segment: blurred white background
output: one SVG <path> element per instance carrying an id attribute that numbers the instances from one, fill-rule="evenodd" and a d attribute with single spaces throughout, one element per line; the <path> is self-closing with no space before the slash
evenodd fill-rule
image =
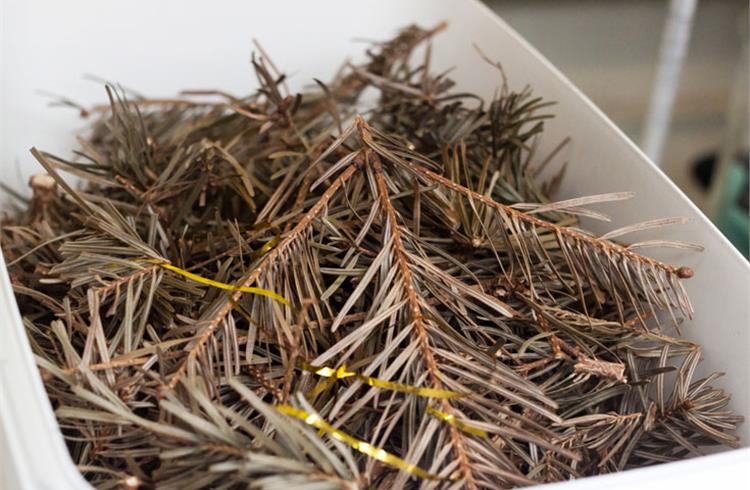
<path id="1" fill-rule="evenodd" d="M 662 34 L 668 12 L 669 0 L 484 0 L 487 4 L 528 40 L 604 111 L 635 143 L 640 144 L 657 63 Z M 672 122 L 664 150 L 662 168 L 702 209 L 708 204 L 706 194 L 691 176 L 690 166 L 696 159 L 721 148 L 730 95 L 748 23 L 748 0 L 698 0 L 691 36 L 675 101 Z"/>

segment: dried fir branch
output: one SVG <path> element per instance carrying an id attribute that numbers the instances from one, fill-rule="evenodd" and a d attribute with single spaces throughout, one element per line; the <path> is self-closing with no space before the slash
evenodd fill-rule
<path id="1" fill-rule="evenodd" d="M 446 26 L 408 27 L 390 41 L 373 45 L 362 65 L 345 65 L 333 80 L 296 95 L 288 90 L 285 77 L 263 50 L 251 60 L 260 88 L 244 97 L 213 90 L 187 92 L 175 99 L 150 99 L 107 85 L 109 104 L 85 112 L 94 121 L 71 160 L 32 150 L 47 173 L 31 179 L 32 197 L 2 223 L 0 240 L 32 349 L 74 462 L 94 487 L 263 488 L 506 488 L 614 472 L 703 454 L 707 445 L 738 445 L 733 431 L 743 419 L 729 410 L 730 395 L 715 387 L 720 374 L 697 375 L 701 348 L 673 333 L 693 311 L 682 284 L 693 272 L 640 254 L 648 246 L 691 246 L 656 240 L 627 244 L 623 236 L 682 222 L 675 217 L 626 226 L 600 236 L 586 232 L 582 218 L 607 220 L 598 205 L 616 205 L 633 195 L 623 192 L 553 201 L 550 195 L 563 173 L 547 183 L 536 182 L 540 169 L 554 164 L 564 141 L 547 156 L 536 151 L 552 106 L 528 89 L 512 91 L 498 63 L 500 88 L 493 100 L 455 91 L 447 73 L 432 73 L 429 47 L 418 50 Z M 290 305 L 247 292 L 254 286 L 288 299 Z M 365 108 L 364 93 L 379 92 L 378 102 Z M 81 185 L 72 185 L 62 174 L 72 175 Z"/>

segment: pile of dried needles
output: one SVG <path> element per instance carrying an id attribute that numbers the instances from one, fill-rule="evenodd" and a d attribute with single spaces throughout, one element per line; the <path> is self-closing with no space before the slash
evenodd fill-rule
<path id="1" fill-rule="evenodd" d="M 235 488 L 496 488 L 565 480 L 701 455 L 703 445 L 737 445 L 733 431 L 742 418 L 727 411 L 728 395 L 710 385 L 719 375 L 694 379 L 701 347 L 670 334 L 692 310 L 681 282 L 693 273 L 638 254 L 637 247 L 675 243 L 651 242 L 627 246 L 618 239 L 629 232 L 676 223 L 676 218 L 645 222 L 596 236 L 579 228 L 578 216 L 603 217 L 584 206 L 631 197 L 623 192 L 550 203 L 555 184 L 537 185 L 534 149 L 550 105 L 525 91 L 513 92 L 504 84 L 488 105 L 472 95 L 451 92 L 452 81 L 430 71 L 429 48 L 418 56 L 413 52 L 443 27 L 428 30 L 410 26 L 392 40 L 372 47 L 365 65 L 346 65 L 334 80 L 299 95 L 289 94 L 283 77 L 266 56 L 252 59 L 260 90 L 244 98 L 217 91 L 193 91 L 173 100 L 147 99 L 107 87 L 111 105 L 87 111 L 95 120 L 72 161 L 32 149 L 46 173 L 32 178 L 33 197 L 2 225 L 2 246 L 30 342 L 73 460 L 96 487 Z M 361 111 L 364 90 L 380 92 L 376 107 Z M 69 173 L 85 185 L 67 184 L 60 172 Z"/>

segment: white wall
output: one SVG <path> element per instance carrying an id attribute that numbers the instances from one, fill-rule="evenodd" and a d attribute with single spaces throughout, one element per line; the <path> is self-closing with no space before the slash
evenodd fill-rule
<path id="1" fill-rule="evenodd" d="M 662 30 L 667 12 L 668 0 L 530 0 L 484 0 L 563 72 L 635 141 L 639 142 L 654 73 Z M 721 143 L 724 118 L 734 74 L 734 68 L 740 55 L 741 31 L 747 24 L 747 0 L 699 0 L 692 36 L 676 102 L 672 130 L 666 148 L 663 166 L 668 175 L 701 207 L 705 197 L 689 176 L 689 163 L 705 152 L 715 151 Z"/>

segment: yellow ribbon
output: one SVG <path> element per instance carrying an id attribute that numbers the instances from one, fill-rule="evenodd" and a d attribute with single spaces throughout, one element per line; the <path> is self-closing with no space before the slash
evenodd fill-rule
<path id="1" fill-rule="evenodd" d="M 484 430 L 467 424 L 455 418 L 455 416 L 438 410 L 428 405 L 427 412 L 464 432 L 481 437 L 486 438 L 488 437 L 488 433 Z"/>
<path id="2" fill-rule="evenodd" d="M 331 386 L 336 380 L 336 378 L 328 378 L 323 381 L 319 383 L 312 389 L 305 393 L 305 397 L 309 400 L 312 400 Z"/>
<path id="3" fill-rule="evenodd" d="M 277 234 L 264 244 L 261 248 L 257 250 L 252 253 L 251 258 L 254 260 L 261 257 L 270 251 L 280 240 L 280 238 Z"/>
<path id="4" fill-rule="evenodd" d="M 195 282 L 206 285 L 225 290 L 238 291 L 245 293 L 255 294 L 269 297 L 287 306 L 291 306 L 289 302 L 282 296 L 272 291 L 266 289 L 255 287 L 240 286 L 224 283 L 203 277 L 188 271 L 167 263 L 152 259 L 147 259 L 143 262 L 153 263 L 163 268 L 181 275 Z"/>
<path id="5" fill-rule="evenodd" d="M 444 478 L 431 473 L 415 464 L 409 463 L 395 455 L 368 443 L 357 439 L 346 433 L 333 427 L 322 419 L 319 415 L 312 413 L 287 405 L 279 405 L 275 408 L 280 412 L 297 418 L 327 434 L 336 439 L 349 445 L 356 450 L 377 460 L 417 476 L 424 479 L 435 480 L 443 480 Z"/>
<path id="6" fill-rule="evenodd" d="M 442 398 L 448 399 L 457 398 L 464 396 L 462 393 L 441 389 L 421 387 L 384 380 L 377 378 L 365 376 L 352 371 L 348 371 L 345 365 L 335 369 L 328 367 L 320 367 L 311 365 L 306 363 L 302 363 L 302 369 L 316 374 L 322 377 L 337 379 L 352 377 L 367 385 L 394 391 L 418 395 L 423 397 Z M 312 390 L 308 394 L 314 396 L 318 394 L 331 383 L 325 384 L 325 386 L 319 385 Z"/>

